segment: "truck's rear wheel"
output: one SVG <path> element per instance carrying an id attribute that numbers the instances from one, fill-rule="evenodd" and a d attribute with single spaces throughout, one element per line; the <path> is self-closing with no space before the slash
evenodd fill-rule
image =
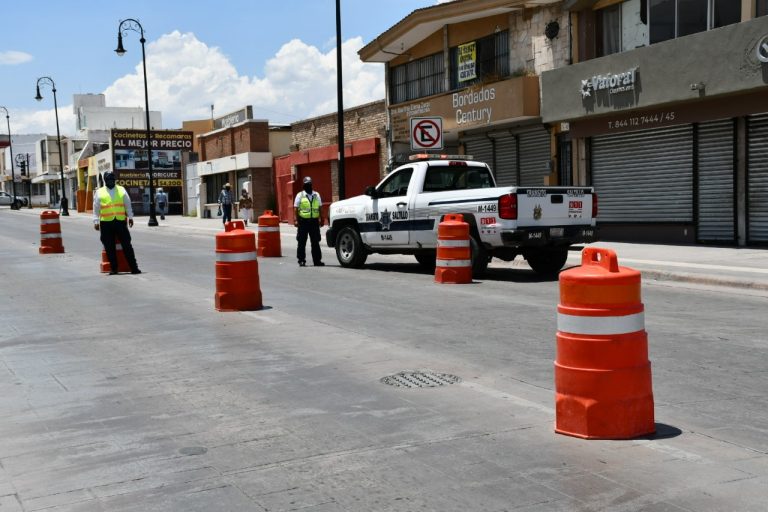
<path id="1" fill-rule="evenodd" d="M 487 251 L 483 245 L 472 236 L 470 236 L 471 259 L 472 263 L 472 270 L 473 276 L 478 277 L 483 276 L 486 272 L 490 259 Z"/>
<path id="2" fill-rule="evenodd" d="M 568 251 L 567 249 L 555 249 L 538 251 L 527 254 L 526 258 L 530 267 L 538 274 L 550 276 L 555 275 L 561 270 L 567 261 Z"/>
<path id="3" fill-rule="evenodd" d="M 349 226 L 342 229 L 337 236 L 335 246 L 337 258 L 339 262 L 343 267 L 354 268 L 359 268 L 363 266 L 367 258 L 368 253 L 363 245 L 359 234 L 355 228 Z"/>
<path id="4" fill-rule="evenodd" d="M 415 257 L 419 264 L 426 270 L 434 271 L 436 266 L 436 251 L 428 251 L 424 252 L 416 253 Z"/>

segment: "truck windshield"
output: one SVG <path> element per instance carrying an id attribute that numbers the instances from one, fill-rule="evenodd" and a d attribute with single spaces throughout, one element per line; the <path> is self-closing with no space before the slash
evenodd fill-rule
<path id="1" fill-rule="evenodd" d="M 423 192 L 436 192 L 452 190 L 460 190 L 484 188 L 492 188 L 494 185 L 488 169 L 484 167 L 456 166 L 431 166 L 427 169 Z"/>

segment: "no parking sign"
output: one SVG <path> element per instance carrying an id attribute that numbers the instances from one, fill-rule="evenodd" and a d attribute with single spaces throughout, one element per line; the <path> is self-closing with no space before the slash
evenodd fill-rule
<path id="1" fill-rule="evenodd" d="M 443 149 L 442 124 L 442 117 L 410 117 L 411 150 L 428 150 L 433 149 L 438 150 Z"/>

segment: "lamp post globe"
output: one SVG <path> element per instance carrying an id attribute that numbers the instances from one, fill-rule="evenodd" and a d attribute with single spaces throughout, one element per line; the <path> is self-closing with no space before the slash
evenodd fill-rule
<path id="1" fill-rule="evenodd" d="M 142 59 L 144 79 L 145 106 L 146 126 L 146 148 L 148 164 L 148 168 L 150 196 L 150 208 L 148 226 L 158 226 L 156 215 L 152 154 L 152 144 L 148 96 L 147 76 L 146 67 L 145 40 L 143 26 L 136 20 L 131 18 L 120 21 L 118 28 L 118 45 L 115 51 L 118 56 L 123 56 L 126 52 L 123 46 L 123 34 L 130 30 L 139 33 L 142 52 Z"/>
<path id="2" fill-rule="evenodd" d="M 66 193 L 66 188 L 64 174 L 64 155 L 62 150 L 59 124 L 56 88 L 55 83 L 52 78 L 46 76 L 38 78 L 36 86 L 36 93 L 35 100 L 40 101 L 43 99 L 40 89 L 40 85 L 50 85 L 53 93 L 57 136 L 57 142 L 59 154 L 61 187 L 62 195 L 60 204 L 61 216 L 69 216 L 68 205 L 68 201 Z"/>

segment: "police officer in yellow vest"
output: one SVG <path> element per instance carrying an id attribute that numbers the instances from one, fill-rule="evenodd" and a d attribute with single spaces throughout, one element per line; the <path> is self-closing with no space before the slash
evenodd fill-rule
<path id="1" fill-rule="evenodd" d="M 319 193 L 313 191 L 311 177 L 307 176 L 303 181 L 303 190 L 296 196 L 294 204 L 295 211 L 294 225 L 298 227 L 297 240 L 298 244 L 297 249 L 298 264 L 302 267 L 306 266 L 306 242 L 309 235 L 311 246 L 311 253 L 314 266 L 324 266 L 320 245 L 320 228 L 323 224 L 321 213 L 322 202 Z"/>
<path id="2" fill-rule="evenodd" d="M 128 228 L 133 226 L 133 213 L 130 197 L 126 189 L 115 184 L 115 175 L 111 172 L 105 172 L 103 177 L 105 186 L 98 189 L 94 196 L 93 202 L 94 222 L 94 228 L 100 232 L 100 238 L 110 263 L 111 270 L 108 274 L 113 275 L 118 274 L 118 266 L 116 246 L 116 240 L 119 240 L 132 274 L 141 274 L 137 264 L 131 242 L 131 236 Z"/>

